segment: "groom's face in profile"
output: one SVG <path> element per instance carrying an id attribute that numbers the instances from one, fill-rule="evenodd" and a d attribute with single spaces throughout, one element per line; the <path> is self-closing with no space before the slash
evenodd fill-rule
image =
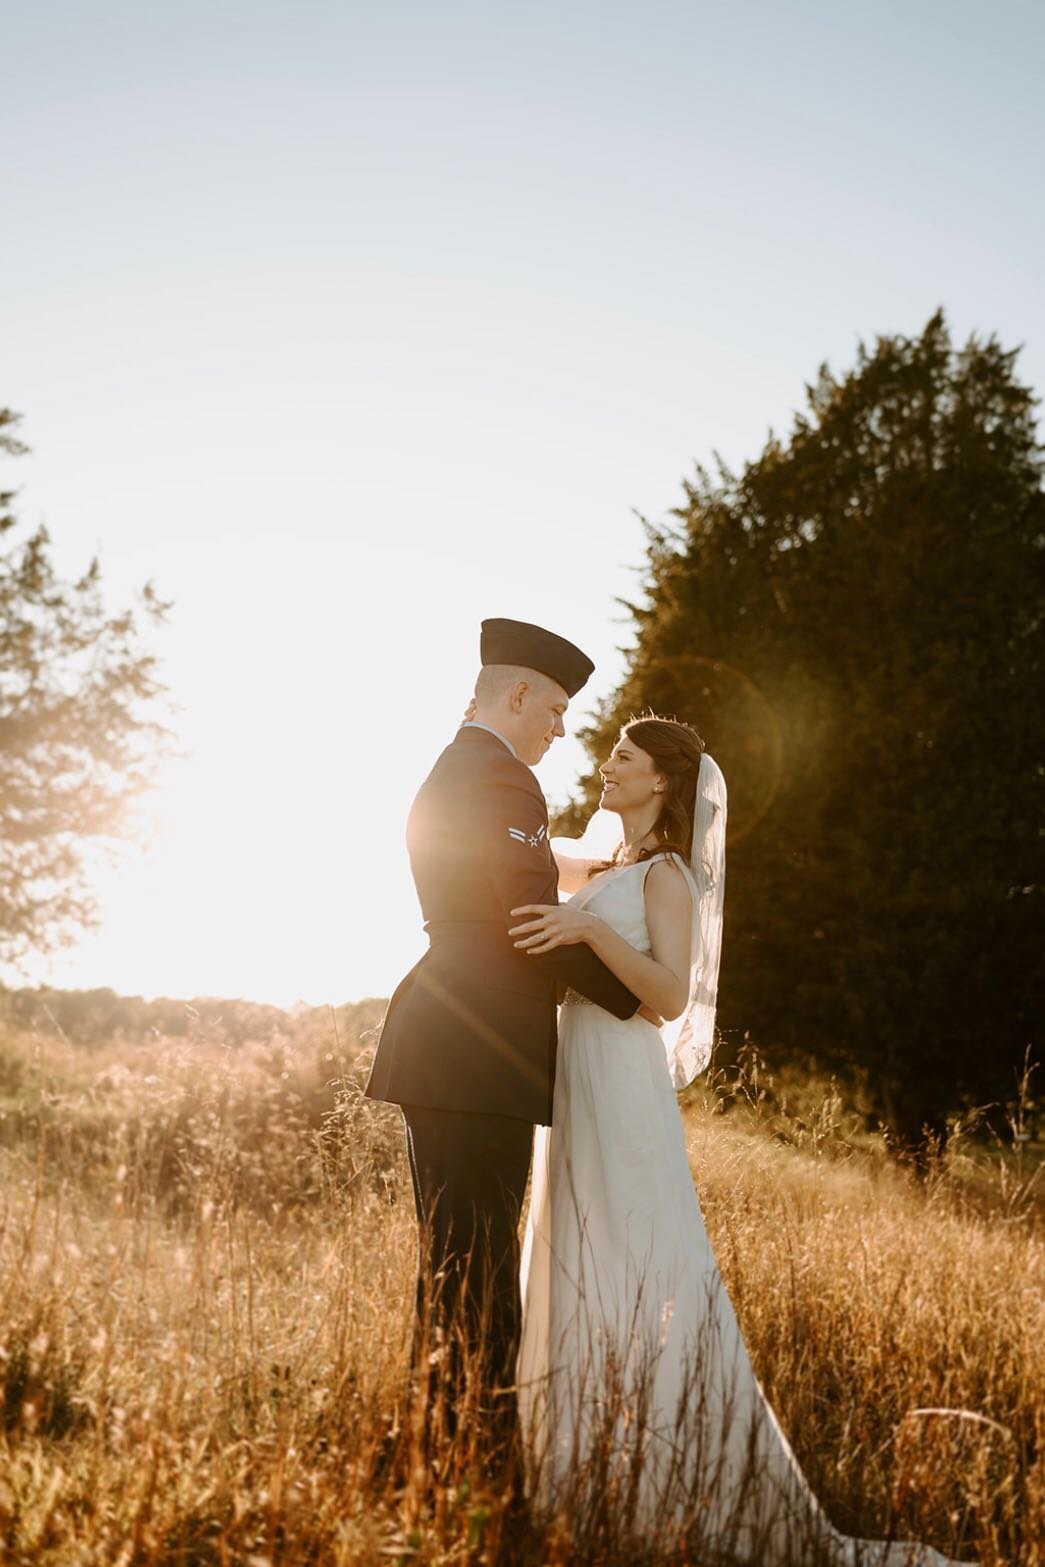
<path id="1" fill-rule="evenodd" d="M 538 672 L 527 672 L 527 678 L 515 688 L 513 705 L 516 710 L 516 725 L 513 742 L 520 759 L 532 767 L 540 762 L 556 738 L 564 737 L 565 732 L 563 720 L 569 703 L 567 693 L 556 681 Z"/>

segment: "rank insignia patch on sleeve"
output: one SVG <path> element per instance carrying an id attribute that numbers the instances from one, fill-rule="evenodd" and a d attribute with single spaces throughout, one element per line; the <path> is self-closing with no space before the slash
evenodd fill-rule
<path id="1" fill-rule="evenodd" d="M 509 837 L 518 842 L 535 848 L 539 846 L 546 836 L 546 828 L 542 825 L 535 834 L 529 834 L 523 829 L 511 827 L 507 829 Z"/>

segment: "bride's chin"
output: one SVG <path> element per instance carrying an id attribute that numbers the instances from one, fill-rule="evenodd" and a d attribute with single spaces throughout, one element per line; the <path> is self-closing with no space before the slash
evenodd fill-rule
<path id="1" fill-rule="evenodd" d="M 610 791 L 609 794 L 603 792 L 600 796 L 600 808 L 608 810 L 612 812 L 616 812 L 616 807 L 614 801 L 614 791 Z"/>

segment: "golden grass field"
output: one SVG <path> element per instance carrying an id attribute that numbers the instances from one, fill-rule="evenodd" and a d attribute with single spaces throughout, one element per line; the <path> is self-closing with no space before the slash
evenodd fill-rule
<path id="1" fill-rule="evenodd" d="M 77 1044 L 45 1026 L 8 1025 L 0 1041 L 0 1158 L 3 1170 L 0 1342 L 0 1562 L 85 1567 L 418 1563 L 698 1562 L 683 1540 L 648 1548 L 626 1538 L 614 1516 L 527 1519 L 509 1506 L 503 1477 L 484 1470 L 471 1426 L 425 1461 L 406 1371 L 416 1237 L 397 1112 L 360 1101 L 359 1043 L 381 1014 L 375 1002 L 258 1042 L 229 1046 L 217 1031 Z M 1045 1563 L 1045 1250 L 1027 1143 L 989 1147 L 959 1134 L 921 1182 L 889 1160 L 876 1138 L 860 1135 L 829 1088 L 805 1089 L 799 1116 L 749 1072 L 696 1085 L 682 1103 L 691 1162 L 711 1234 L 759 1373 L 808 1476 L 837 1525 L 850 1533 L 918 1538 L 985 1566 Z"/>

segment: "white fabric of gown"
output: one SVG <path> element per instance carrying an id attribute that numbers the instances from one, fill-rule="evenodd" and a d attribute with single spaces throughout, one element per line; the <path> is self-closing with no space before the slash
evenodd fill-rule
<path id="1" fill-rule="evenodd" d="M 581 1516 L 600 1499 L 621 1510 L 639 1535 L 676 1525 L 696 1530 L 707 1561 L 783 1567 L 946 1567 L 946 1558 L 924 1545 L 850 1540 L 833 1529 L 809 1488 L 755 1376 L 712 1251 L 688 1164 L 682 1126 L 660 1033 L 642 1018 L 619 1021 L 603 1009 L 568 997 L 561 1011 L 553 1128 L 537 1128 L 531 1201 L 522 1254 L 523 1325 L 518 1376 L 521 1429 L 531 1458 L 531 1485 L 540 1503 Z M 570 901 L 588 907 L 638 949 L 649 953 L 643 886 L 652 860 L 602 873 Z"/>

